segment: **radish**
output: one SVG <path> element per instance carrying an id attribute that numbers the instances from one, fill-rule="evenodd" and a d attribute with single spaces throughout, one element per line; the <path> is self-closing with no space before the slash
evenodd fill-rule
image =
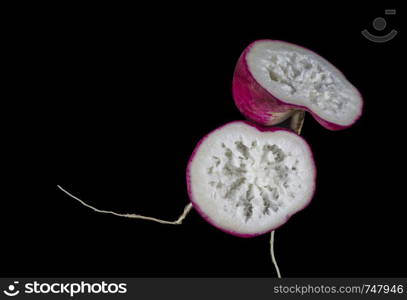
<path id="1" fill-rule="evenodd" d="M 235 121 L 222 126 L 209 133 L 199 141 L 192 154 L 188 163 L 186 173 L 186 182 L 190 203 L 186 204 L 183 212 L 174 222 L 141 215 L 121 213 L 99 209 L 89 205 L 58 185 L 59 189 L 85 206 L 99 213 L 110 214 L 121 217 L 148 220 L 165 224 L 180 225 L 193 207 L 208 222 L 222 231 L 238 237 L 253 237 L 270 232 L 270 254 L 278 276 L 281 276 L 274 254 L 274 243 L 275 229 L 284 224 L 290 217 L 304 208 L 309 204 L 314 194 L 316 182 L 316 169 L 311 149 L 299 135 L 303 126 L 305 111 L 309 111 L 319 123 L 331 130 L 337 130 L 349 127 L 359 118 L 362 112 L 363 102 L 360 94 L 352 84 L 330 63 L 310 50 L 286 42 L 269 40 L 258 40 L 248 46 L 238 60 L 233 79 L 233 98 L 239 110 L 250 120 L 261 125 L 256 125 L 248 121 Z M 263 127 L 280 123 L 289 118 L 291 130 L 277 127 Z"/>
<path id="2" fill-rule="evenodd" d="M 296 134 L 286 129 L 280 128 L 264 128 L 245 121 L 237 121 L 229 123 L 213 131 L 200 140 L 192 154 L 187 167 L 187 187 L 191 202 L 186 205 L 181 215 L 174 222 L 137 214 L 119 213 L 112 211 L 98 209 L 88 204 L 59 185 L 56 186 L 66 194 L 80 203 L 98 213 L 114 215 L 120 217 L 153 221 L 163 224 L 180 225 L 193 207 L 211 224 L 225 232 L 240 237 L 253 237 L 271 231 L 270 240 L 270 255 L 278 277 L 282 277 L 274 253 L 275 229 L 283 224 L 295 213 L 302 209 L 311 201 L 315 188 L 316 170 L 311 150 L 305 141 L 299 136 L 304 120 L 304 114 L 301 110 L 293 115 L 291 125 Z"/>
<path id="3" fill-rule="evenodd" d="M 296 134 L 283 128 L 262 128 L 247 122 L 237 121 L 225 125 L 213 131 L 204 137 L 197 145 L 190 159 L 187 169 L 187 185 L 191 203 L 201 216 L 211 224 L 225 232 L 242 237 L 252 237 L 272 231 L 286 222 L 291 216 L 305 207 L 310 201 L 315 189 L 316 171 L 311 150 L 306 142 Z"/>
<path id="4" fill-rule="evenodd" d="M 362 113 L 363 101 L 359 92 L 345 77 L 342 73 L 326 60 L 310 50 L 287 42 L 272 40 L 258 40 L 249 45 L 244 51 L 237 62 L 233 80 L 233 97 L 236 105 L 243 115 L 253 121 L 266 126 L 277 124 L 287 119 L 297 110 L 304 110 L 310 112 L 315 119 L 324 127 L 331 130 L 338 130 L 346 128 L 355 123 Z"/>

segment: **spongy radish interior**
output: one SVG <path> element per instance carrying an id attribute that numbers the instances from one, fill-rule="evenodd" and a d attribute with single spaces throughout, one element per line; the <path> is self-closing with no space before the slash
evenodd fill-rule
<path id="1" fill-rule="evenodd" d="M 288 217 L 305 206 L 310 199 L 314 184 L 314 167 L 308 146 L 296 135 L 287 131 L 261 132 L 255 128 L 244 123 L 236 122 L 225 126 L 209 135 L 201 144 L 190 167 L 191 184 L 193 199 L 212 222 L 224 229 L 244 234 L 253 234 L 267 231 L 285 222 Z"/>
<path id="2" fill-rule="evenodd" d="M 288 103 L 300 105 L 307 107 L 324 119 L 342 125 L 346 125 L 351 124 L 360 112 L 362 102 L 358 92 L 335 67 L 323 58 L 308 50 L 288 43 L 277 41 L 259 41 L 253 45 L 247 57 L 249 68 L 256 80 L 267 90 L 278 98 Z"/>

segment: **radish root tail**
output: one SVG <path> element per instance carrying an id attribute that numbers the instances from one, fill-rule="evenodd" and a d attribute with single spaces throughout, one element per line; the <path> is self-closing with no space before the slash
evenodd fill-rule
<path id="1" fill-rule="evenodd" d="M 173 221 L 168 221 L 159 219 L 152 217 L 145 216 L 134 214 L 124 214 L 118 213 L 111 211 L 101 210 L 94 207 L 86 203 L 63 188 L 59 185 L 56 186 L 60 189 L 60 190 L 86 207 L 90 208 L 94 211 L 99 213 L 115 215 L 115 216 L 136 219 L 140 219 L 157 222 L 163 224 L 178 225 L 182 224 L 182 222 L 191 210 L 192 209 L 192 205 L 190 202 L 189 204 L 185 206 L 183 213 L 179 216 L 177 220 Z"/>
<path id="2" fill-rule="evenodd" d="M 272 231 L 271 233 L 270 244 L 270 248 L 271 258 L 277 274 L 277 276 L 280 280 L 281 279 L 281 275 L 277 262 L 275 258 L 274 249 L 274 241 L 275 231 Z"/>

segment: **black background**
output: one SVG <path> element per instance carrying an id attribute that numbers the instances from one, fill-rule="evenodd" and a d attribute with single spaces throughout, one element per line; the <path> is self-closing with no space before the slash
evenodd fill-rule
<path id="1" fill-rule="evenodd" d="M 188 202 L 185 179 L 187 161 L 198 140 L 209 131 L 228 122 L 243 118 L 232 102 L 231 83 L 236 61 L 245 47 L 256 39 L 268 38 L 289 41 L 312 49 L 336 65 L 361 92 L 365 100 L 364 115 L 354 126 L 343 131 L 327 131 L 307 114 L 302 134 L 314 151 L 318 172 L 316 195 L 311 204 L 276 231 L 276 256 L 284 277 L 407 276 L 405 235 L 406 219 L 404 130 L 405 124 L 404 74 L 399 71 L 405 58 L 401 54 L 404 35 L 401 25 L 402 12 L 386 17 L 388 27 L 381 33 L 372 28 L 373 19 L 384 15 L 384 9 L 398 7 L 382 6 L 362 8 L 328 5 L 317 8 L 281 7 L 251 3 L 239 10 L 220 11 L 219 7 L 163 7 L 157 4 L 156 9 L 95 7 L 89 10 L 74 7 L 69 15 L 58 9 L 23 25 L 16 21 L 5 30 L 17 29 L 18 34 L 10 34 L 13 42 L 7 44 L 14 69 L 9 78 L 18 80 L 3 115 L 4 148 L 10 150 L 4 157 L 5 164 L 10 165 L 3 183 L 6 188 L 1 200 L 0 227 L 2 231 L 0 276 L 275 276 L 269 253 L 269 234 L 248 239 L 230 236 L 209 225 L 193 210 L 180 227 L 98 214 L 84 207 L 57 189 L 57 183 L 90 204 L 102 209 L 141 214 L 166 219 L 176 219 Z M 368 41 L 360 33 L 364 28 L 377 35 L 389 32 L 393 28 L 399 31 L 398 37 L 387 43 L 379 44 Z"/>

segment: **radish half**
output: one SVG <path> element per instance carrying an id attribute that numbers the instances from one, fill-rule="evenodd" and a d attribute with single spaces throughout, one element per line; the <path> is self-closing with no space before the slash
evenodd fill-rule
<path id="1" fill-rule="evenodd" d="M 187 169 L 187 186 L 191 202 L 195 209 L 209 222 L 216 227 L 231 234 L 243 237 L 251 237 L 272 231 L 283 224 L 294 214 L 305 207 L 311 201 L 315 188 L 316 171 L 311 150 L 306 142 L 297 134 L 282 128 L 263 128 L 244 121 L 236 121 L 225 125 L 206 135 L 197 145 L 190 159 Z"/>
<path id="2" fill-rule="evenodd" d="M 294 110 L 305 110 L 311 113 L 320 124 L 331 130 L 339 130 L 351 126 L 360 116 L 362 112 L 363 101 L 359 92 L 345 77 L 342 73 L 326 60 L 310 50 L 287 42 L 271 40 L 258 40 L 249 45 L 244 51 L 238 60 L 233 79 L 233 96 L 238 109 L 249 119 L 263 125 L 272 125 L 280 123 L 292 115 Z"/>

